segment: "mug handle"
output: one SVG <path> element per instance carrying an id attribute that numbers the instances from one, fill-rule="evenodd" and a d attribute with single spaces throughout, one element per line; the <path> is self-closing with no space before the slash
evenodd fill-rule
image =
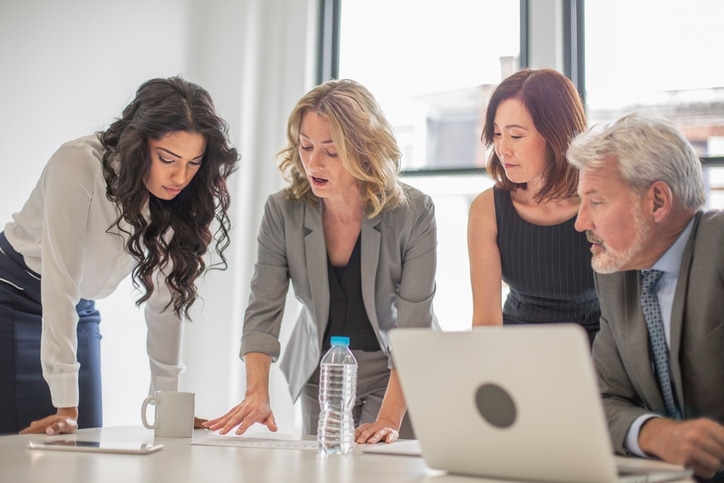
<path id="1" fill-rule="evenodd" d="M 141 412 L 141 416 L 143 424 L 147 429 L 156 429 L 158 425 L 158 421 L 154 416 L 154 423 L 150 425 L 147 419 L 147 407 L 151 402 L 155 406 L 158 402 L 156 396 L 148 396 L 144 401 L 142 405 Z"/>

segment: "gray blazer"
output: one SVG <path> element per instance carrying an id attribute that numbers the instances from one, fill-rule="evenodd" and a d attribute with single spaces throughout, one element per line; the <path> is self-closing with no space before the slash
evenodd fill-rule
<path id="1" fill-rule="evenodd" d="M 671 325 L 671 369 L 676 393 L 685 418 L 708 417 L 724 424 L 724 212 L 714 211 L 696 215 L 691 234 L 682 257 L 680 272 L 673 303 Z M 639 271 L 628 271 L 606 275 L 596 274 L 596 282 L 602 311 L 601 328 L 593 345 L 593 360 L 599 375 L 605 411 L 615 451 L 622 454 L 626 452 L 624 445 L 626 434 L 633 421 L 640 416 L 651 413 L 666 414 L 663 400 L 651 362 L 646 325 L 639 301 L 641 275 Z"/>
<path id="2" fill-rule="evenodd" d="M 280 354 L 279 335 L 288 287 L 291 279 L 295 295 L 302 305 L 297 321 L 281 362 L 281 368 L 287 379 L 292 397 L 296 400 L 305 384 L 314 372 L 321 358 L 322 339 L 328 322 L 330 301 L 327 265 L 327 254 L 320 209 L 304 202 L 290 201 L 283 190 L 268 198 L 258 238 L 258 257 L 252 282 L 250 299 L 245 315 L 240 356 L 253 352 L 267 353 L 275 362 Z M 361 267 L 363 303 L 382 350 L 390 357 L 388 331 L 395 327 L 430 327 L 438 325 L 432 303 L 435 292 L 436 254 L 437 243 L 434 206 L 430 197 L 415 189 L 405 185 L 409 200 L 408 204 L 380 214 L 372 219 L 364 219 L 361 230 Z"/>

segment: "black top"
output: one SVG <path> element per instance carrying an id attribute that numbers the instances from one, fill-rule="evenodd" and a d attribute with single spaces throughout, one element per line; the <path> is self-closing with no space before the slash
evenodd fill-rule
<path id="1" fill-rule="evenodd" d="M 359 236 L 346 267 L 334 267 L 328 257 L 327 259 L 330 296 L 330 305 L 329 318 L 323 341 L 323 351 L 330 349 L 330 336 L 347 336 L 350 340 L 350 350 L 377 351 L 381 349 L 373 328 L 369 320 L 363 301 L 361 287 L 361 236 Z"/>
<path id="2" fill-rule="evenodd" d="M 548 226 L 534 225 L 522 219 L 514 208 L 509 192 L 494 188 L 494 200 L 503 280 L 509 285 L 510 291 L 503 308 L 504 323 L 567 322 L 576 322 L 591 330 L 597 330 L 600 316 L 599 304 L 594 285 L 590 246 L 584 233 L 577 232 L 574 227 L 576 216 L 558 225 Z"/>

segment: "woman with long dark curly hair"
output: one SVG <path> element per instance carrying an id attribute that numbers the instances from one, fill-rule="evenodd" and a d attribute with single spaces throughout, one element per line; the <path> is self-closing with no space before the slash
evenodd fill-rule
<path id="1" fill-rule="evenodd" d="M 93 301 L 108 296 L 129 273 L 142 294 L 136 304 L 145 303 L 152 390 L 176 390 L 182 366 L 180 358 L 183 322 L 198 295 L 195 280 L 210 267 L 226 269 L 224 251 L 229 245 L 230 221 L 227 212 L 231 204 L 226 181 L 237 165 L 239 156 L 228 140 L 227 124 L 216 114 L 212 98 L 203 88 L 179 77 L 151 79 L 140 86 L 133 100 L 107 130 L 67 142 L 51 157 L 29 199 L 0 235 L 0 432 L 57 433 L 102 426 L 99 315 Z M 204 258 L 212 245 L 217 262 L 207 268 Z"/>

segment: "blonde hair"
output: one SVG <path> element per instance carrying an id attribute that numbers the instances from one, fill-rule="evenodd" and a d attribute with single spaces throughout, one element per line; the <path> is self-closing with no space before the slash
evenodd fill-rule
<path id="1" fill-rule="evenodd" d="M 344 79 L 328 81 L 317 86 L 299 100 L 289 116 L 287 130 L 288 146 L 278 153 L 279 168 L 290 185 L 285 189 L 289 198 L 315 204 L 319 201 L 312 191 L 305 173 L 299 153 L 300 126 L 304 115 L 313 111 L 329 123 L 333 141 L 345 169 L 360 182 L 362 201 L 368 217 L 372 218 L 384 210 L 406 203 L 406 195 L 399 181 L 401 154 L 392 128 L 374 97 L 365 87 L 353 80 Z"/>

